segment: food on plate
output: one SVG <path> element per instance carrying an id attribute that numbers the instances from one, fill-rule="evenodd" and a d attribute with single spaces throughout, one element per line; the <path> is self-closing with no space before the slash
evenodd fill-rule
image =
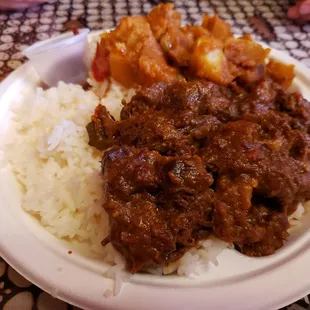
<path id="1" fill-rule="evenodd" d="M 94 78 L 99 81 L 104 80 L 110 74 L 117 81 L 127 87 L 131 87 L 133 82 L 140 84 L 151 84 L 155 81 L 161 81 L 170 82 L 178 79 L 178 73 L 176 69 L 168 65 L 163 52 L 153 35 L 149 24 L 145 18 L 141 16 L 135 16 L 122 19 L 118 28 L 110 33 L 105 33 L 102 35 L 101 42 L 98 46 L 92 66 L 93 70 Z"/>
<path id="2" fill-rule="evenodd" d="M 122 19 L 116 29 L 102 34 L 92 64 L 92 74 L 95 80 L 101 82 L 110 77 L 127 87 L 147 86 L 157 82 L 171 82 L 199 77 L 224 85 L 228 85 L 234 81 L 241 81 L 245 83 L 253 83 L 258 81 L 263 77 L 266 70 L 266 58 L 270 51 L 257 43 L 248 35 L 238 38 L 233 37 L 230 25 L 220 19 L 218 15 L 210 16 L 204 14 L 201 26 L 195 25 L 181 25 L 181 15 L 173 9 L 173 4 L 160 4 L 156 7 L 145 17 L 141 16 L 127 17 Z M 287 69 L 285 65 L 280 66 L 274 61 L 268 68 L 274 73 L 270 75 L 276 79 L 288 70 L 288 74 L 283 85 L 286 87 L 290 86 L 294 75 L 291 67 Z"/>
<path id="3" fill-rule="evenodd" d="M 9 164 L 23 190 L 22 207 L 40 220 L 43 226 L 57 237 L 89 244 L 92 252 L 115 266 L 109 272 L 115 274 L 126 267 L 132 272 L 145 271 L 157 274 L 176 273 L 187 276 L 204 272 L 199 268 L 217 260 L 216 256 L 221 250 L 230 246 L 249 256 L 262 256 L 271 254 L 283 246 L 288 237 L 290 225 L 298 222 L 304 210 L 303 203 L 310 199 L 309 146 L 310 103 L 298 93 L 290 93 L 288 89 L 294 78 L 294 66 L 289 66 L 268 58 L 269 50 L 254 42 L 248 34 L 238 38 L 233 37 L 230 26 L 216 15 L 203 17 L 202 25 L 181 25 L 181 17 L 171 4 L 160 4 L 145 17 L 139 16 L 123 18 L 115 30 L 102 34 L 94 55 L 90 80 L 91 90 L 85 91 L 80 86 L 59 83 L 58 87 L 45 90 L 38 89 L 35 96 L 14 107 L 12 131 L 5 146 Z M 96 87 L 109 85 L 102 96 L 97 95 Z"/>
<path id="4" fill-rule="evenodd" d="M 285 65 L 272 59 L 270 59 L 267 65 L 267 71 L 268 75 L 285 88 L 287 88 L 291 85 L 293 80 L 295 76 L 294 71 L 294 65 Z"/>
<path id="5" fill-rule="evenodd" d="M 204 163 L 198 156 L 174 156 L 168 157 L 162 156 L 157 152 L 144 148 L 137 148 L 125 146 L 108 149 L 104 154 L 102 166 L 106 187 L 104 207 L 110 217 L 110 224 L 111 230 L 109 236 L 103 241 L 103 245 L 112 242 L 113 246 L 125 256 L 128 266 L 133 273 L 145 269 L 159 265 L 164 266 L 179 259 L 187 250 L 196 245 L 196 240 L 206 239 L 210 233 L 213 191 L 209 188 L 213 181 L 212 175 L 206 171 Z"/>
<path id="6" fill-rule="evenodd" d="M 310 199 L 309 142 L 309 121 L 310 103 L 297 94 L 288 94 L 281 86 L 267 76 L 248 90 L 219 85 L 209 81 L 200 80 L 187 82 L 159 83 L 141 90 L 128 102 L 124 102 L 119 121 L 115 121 L 104 106 L 98 105 L 87 128 L 91 145 L 105 151 L 102 160 L 102 174 L 104 185 L 104 207 L 110 217 L 110 235 L 103 241 L 104 245 L 110 242 L 126 259 L 128 268 L 133 272 L 157 266 L 164 266 L 177 260 L 188 250 L 212 233 L 223 241 L 235 244 L 242 253 L 251 256 L 262 256 L 272 254 L 283 245 L 288 236 L 288 216 L 296 210 L 297 205 Z"/>

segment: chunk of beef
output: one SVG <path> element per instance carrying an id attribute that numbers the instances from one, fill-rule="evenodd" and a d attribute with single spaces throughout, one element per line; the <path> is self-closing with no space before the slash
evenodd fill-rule
<path id="1" fill-rule="evenodd" d="M 107 110 L 103 105 L 99 104 L 96 108 L 93 117 L 92 115 L 91 121 L 86 127 L 88 133 L 89 139 L 89 146 L 93 146 L 99 150 L 103 150 L 109 147 L 114 143 L 113 136 L 114 130 L 113 130 L 115 122 L 113 118 Z"/>
<path id="2" fill-rule="evenodd" d="M 283 95 L 283 91 L 281 87 L 270 79 L 267 78 L 257 83 L 249 90 L 247 95 L 244 95 L 238 103 L 238 114 L 242 115 L 248 113 L 261 115 L 267 113 L 271 110 L 277 110 L 278 106 L 277 102 L 282 99 Z"/>
<path id="3" fill-rule="evenodd" d="M 272 206 L 263 204 L 253 205 L 253 191 L 259 184 L 258 180 L 245 174 L 241 174 L 235 177 L 225 175 L 220 177 L 216 185 L 216 196 L 215 209 L 213 217 L 213 230 L 216 236 L 228 242 L 235 243 L 241 250 L 244 253 L 251 256 L 259 256 L 268 255 L 273 253 L 282 246 L 287 237 L 288 221 L 285 213 L 272 208 Z"/>
<path id="4" fill-rule="evenodd" d="M 216 118 L 206 114 L 206 105 L 222 111 L 221 113 L 226 114 L 226 107 L 229 102 L 224 100 L 221 91 L 217 91 L 218 86 L 210 82 L 180 82 L 173 84 L 158 84 L 150 88 L 145 89 L 134 96 L 130 102 L 126 103 L 121 113 L 121 121 L 114 122 L 102 106 L 97 108 L 91 122 L 87 127 L 91 138 L 89 144 L 97 146 L 100 150 L 104 140 L 108 147 L 112 142 L 120 145 L 124 144 L 139 147 L 147 146 L 149 149 L 158 151 L 161 155 L 173 155 L 196 154 L 199 148 L 199 140 L 203 137 L 198 132 L 204 130 L 203 139 L 204 139 L 215 130 L 220 123 Z M 96 134 L 92 133 L 96 127 Z"/>
<path id="5" fill-rule="evenodd" d="M 212 202 L 213 192 L 209 187 L 213 181 L 211 175 L 207 173 L 202 162 L 199 157 L 162 157 L 156 152 L 145 149 L 137 149 L 124 146 L 111 149 L 106 151 L 102 163 L 102 170 L 105 182 L 104 188 L 105 198 L 104 207 L 110 217 L 111 226 L 110 235 L 105 242 L 112 242 L 113 246 L 121 252 L 125 257 L 129 268 L 134 272 L 150 266 L 164 265 L 174 261 L 184 254 L 184 252 L 210 233 L 210 213 L 212 209 Z"/>
<path id="6" fill-rule="evenodd" d="M 295 92 L 287 96 L 283 96 L 283 97 L 279 104 L 279 110 L 285 113 L 290 116 L 290 123 L 293 128 L 301 130 L 310 133 L 310 103 L 299 93 Z"/>
<path id="7" fill-rule="evenodd" d="M 237 176 L 243 174 L 249 175 L 256 179 L 258 183 L 256 190 L 262 197 L 274 198 L 280 205 L 280 209 L 284 212 L 289 214 L 293 211 L 298 201 L 302 201 L 310 198 L 309 194 L 305 194 L 304 188 L 309 188 L 310 184 L 310 172 L 308 167 L 309 141 L 308 137 L 297 131 L 292 130 L 286 120 L 276 115 L 264 115 L 260 117 L 256 116 L 247 116 L 252 122 L 243 120 L 227 123 L 206 143 L 205 148 L 201 150 L 201 157 L 209 168 L 221 175 L 231 174 Z"/>

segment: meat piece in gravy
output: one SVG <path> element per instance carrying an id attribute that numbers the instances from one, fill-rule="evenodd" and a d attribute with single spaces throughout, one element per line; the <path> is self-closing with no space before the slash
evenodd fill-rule
<path id="1" fill-rule="evenodd" d="M 253 195 L 258 184 L 256 179 L 246 174 L 240 174 L 239 176 L 225 175 L 221 176 L 216 183 L 216 190 L 215 188 L 216 197 L 214 205 L 215 207 L 213 217 L 213 231 L 216 236 L 223 240 L 233 243 L 239 247 L 243 253 L 252 256 L 259 256 L 272 254 L 276 250 L 282 246 L 287 236 L 288 221 L 285 213 L 275 209 L 273 209 L 273 205 L 264 205 L 264 201 L 255 203 L 253 200 Z"/>
<path id="2" fill-rule="evenodd" d="M 310 194 L 306 192 L 305 188 L 310 189 L 310 171 L 306 164 L 308 159 L 297 158 L 294 152 L 308 156 L 309 145 L 306 134 L 292 130 L 283 118 L 277 119 L 272 115 L 248 117 L 254 122 L 242 120 L 227 123 L 207 142 L 201 152 L 201 157 L 209 170 L 219 177 L 215 185 L 216 200 L 213 227 L 214 234 L 225 241 L 235 243 L 248 254 L 248 248 L 251 255 L 260 256 L 270 254 L 282 246 L 287 234 L 288 223 L 286 215 L 292 213 L 299 201 L 303 201 L 310 198 Z"/>
<path id="3" fill-rule="evenodd" d="M 210 234 L 212 203 L 213 192 L 209 187 L 213 182 L 212 176 L 206 171 L 203 163 L 198 156 L 190 157 L 165 157 L 147 149 L 136 149 L 132 147 L 123 146 L 117 148 L 113 148 L 106 151 L 102 162 L 102 169 L 105 181 L 105 202 L 104 206 L 110 217 L 111 232 L 109 238 L 103 243 L 111 241 L 114 247 L 124 255 L 129 269 L 133 272 L 156 265 L 164 265 L 181 257 L 187 249 L 196 245 L 197 241 L 202 237 L 206 238 Z"/>

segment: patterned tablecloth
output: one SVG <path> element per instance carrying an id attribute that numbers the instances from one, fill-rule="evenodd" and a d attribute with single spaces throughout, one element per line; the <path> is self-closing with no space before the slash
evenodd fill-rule
<path id="1" fill-rule="evenodd" d="M 64 24 L 70 20 L 77 19 L 91 29 L 99 29 L 113 27 L 125 15 L 146 14 L 159 1 L 143 0 L 60 0 L 51 2 L 25 10 L 6 12 L 0 12 L 0 79 L 4 78 L 12 71 L 22 64 L 25 60 L 21 53 L 24 48 L 39 40 L 43 40 L 60 33 L 65 29 Z M 288 53 L 310 67 L 310 24 L 296 24 L 286 18 L 286 12 L 291 3 L 287 0 L 175 0 L 175 6 L 182 15 L 185 22 L 200 23 L 202 13 L 212 14 L 216 11 L 224 19 L 230 23 L 235 34 L 252 33 L 256 40 L 264 40 L 272 47 Z M 9 310 L 21 310 L 42 309 L 49 310 L 78 309 L 52 297 L 35 286 L 22 277 L 0 258 L 0 309 Z M 309 300 L 309 295 L 286 308 L 290 310 L 297 310 L 310 309 Z M 257 17 L 251 19 L 251 15 Z"/>

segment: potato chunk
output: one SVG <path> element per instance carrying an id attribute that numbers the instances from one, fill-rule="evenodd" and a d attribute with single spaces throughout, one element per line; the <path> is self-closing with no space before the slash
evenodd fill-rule
<path id="1" fill-rule="evenodd" d="M 152 33 L 150 26 L 145 17 L 138 16 L 124 18 L 120 21 L 120 25 L 113 31 L 103 35 L 93 63 L 93 72 L 105 72 L 106 64 L 103 60 L 107 59 L 111 76 L 117 81 L 127 87 L 132 87 L 136 85 L 149 85 L 155 82 L 161 81 L 166 82 L 171 82 L 178 79 L 178 70 L 168 65 L 163 52 Z M 102 73 L 101 78 L 106 76 Z"/>
<path id="2" fill-rule="evenodd" d="M 175 64 L 182 67 L 187 66 L 189 61 L 192 50 L 195 42 L 190 32 L 187 31 L 181 27 L 181 16 L 178 12 L 173 10 L 173 4 L 170 3 L 166 4 L 160 4 L 151 11 L 147 17 L 148 22 L 149 22 L 153 33 L 156 39 L 169 59 Z"/>
<path id="3" fill-rule="evenodd" d="M 264 64 L 266 58 L 270 51 L 270 49 L 265 49 L 260 45 L 252 40 L 248 34 L 244 36 L 239 38 L 230 38 L 225 44 L 225 49 L 224 49 L 226 57 L 232 62 L 237 65 L 244 67 L 254 67 L 260 64 Z"/>
<path id="4" fill-rule="evenodd" d="M 157 6 L 148 14 L 147 19 L 151 27 L 153 33 L 157 41 L 158 40 L 167 32 L 167 31 L 169 27 L 181 27 L 181 15 L 178 11 L 173 10 L 174 6 L 171 2 L 166 4 L 162 3 Z"/>
<path id="5" fill-rule="evenodd" d="M 239 38 L 231 38 L 226 41 L 225 44 L 224 52 L 226 56 L 230 63 L 231 63 L 238 67 L 240 80 L 246 83 L 254 83 L 262 79 L 265 73 L 265 65 L 266 59 L 271 49 L 265 49 L 260 45 L 252 40 L 251 35 L 246 35 Z"/>
<path id="6" fill-rule="evenodd" d="M 231 26 L 223 20 L 216 14 L 212 17 L 208 15 L 203 15 L 203 20 L 202 27 L 206 28 L 214 37 L 224 42 L 228 39 L 233 36 L 231 30 Z"/>
<path id="7" fill-rule="evenodd" d="M 293 80 L 295 76 L 294 69 L 294 65 L 287 65 L 276 61 L 272 59 L 268 62 L 267 68 L 267 72 L 271 78 L 282 86 L 282 87 L 287 88 L 291 85 Z"/>
<path id="8" fill-rule="evenodd" d="M 197 40 L 196 44 L 191 60 L 191 68 L 198 77 L 202 78 L 206 78 L 217 83 L 221 84 L 226 85 L 232 82 L 235 77 L 233 74 L 226 57 L 223 51 L 223 44 L 219 41 L 211 37 L 202 37 Z"/>

